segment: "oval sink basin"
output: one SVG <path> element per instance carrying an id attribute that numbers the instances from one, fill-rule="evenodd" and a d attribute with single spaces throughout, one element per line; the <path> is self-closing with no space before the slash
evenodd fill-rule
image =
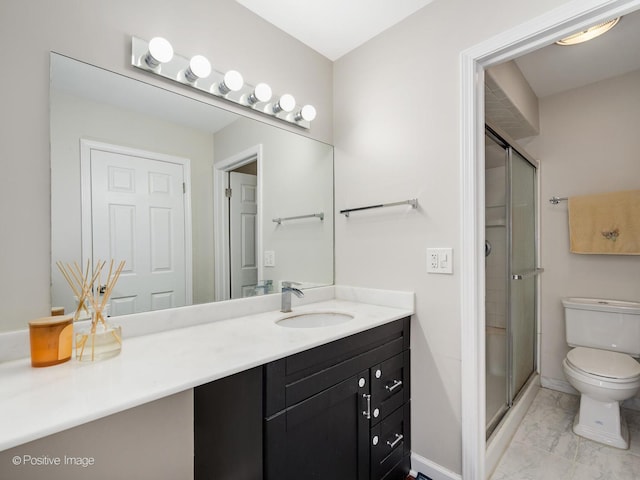
<path id="1" fill-rule="evenodd" d="M 354 318 L 352 315 L 334 312 L 311 312 L 309 313 L 293 314 L 276 322 L 279 326 L 291 328 L 311 328 L 332 326 L 348 322 Z"/>

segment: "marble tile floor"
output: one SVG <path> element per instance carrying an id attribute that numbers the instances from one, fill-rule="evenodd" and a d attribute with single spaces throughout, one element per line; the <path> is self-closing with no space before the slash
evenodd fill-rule
<path id="1" fill-rule="evenodd" d="M 541 388 L 515 434 L 510 445 L 490 478 L 496 480 L 640 480 L 640 411 L 627 409 L 623 409 L 623 414 L 627 420 L 630 436 L 630 449 L 623 450 L 607 446 L 575 435 L 572 431 L 573 420 L 579 406 L 579 397 L 547 389 Z"/>

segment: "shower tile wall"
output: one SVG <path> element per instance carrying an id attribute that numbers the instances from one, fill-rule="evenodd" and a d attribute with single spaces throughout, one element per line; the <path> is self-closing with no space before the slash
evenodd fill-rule
<path id="1" fill-rule="evenodd" d="M 506 283 L 507 253 L 505 193 L 505 178 L 506 170 L 504 166 L 485 170 L 486 190 L 486 227 L 485 231 L 486 239 L 491 244 L 491 252 L 486 258 L 486 327 L 506 329 Z"/>

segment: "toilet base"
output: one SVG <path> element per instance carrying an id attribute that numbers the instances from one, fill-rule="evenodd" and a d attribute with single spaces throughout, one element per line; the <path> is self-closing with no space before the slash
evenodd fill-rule
<path id="1" fill-rule="evenodd" d="M 578 435 L 603 444 L 622 449 L 629 449 L 629 437 L 627 425 L 621 414 L 619 402 L 615 401 L 611 402 L 605 402 L 599 401 L 582 394 L 580 401 L 580 409 L 574 420 L 573 432 Z"/>

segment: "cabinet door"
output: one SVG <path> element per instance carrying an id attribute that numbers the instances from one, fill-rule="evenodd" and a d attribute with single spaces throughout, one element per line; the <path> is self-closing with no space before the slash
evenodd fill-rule
<path id="1" fill-rule="evenodd" d="M 365 480 L 369 478 L 369 421 L 366 416 L 369 385 L 369 372 L 365 371 L 342 382 L 267 419 L 265 423 L 265 480 L 294 480 L 302 478 L 321 480 Z"/>
<path id="2" fill-rule="evenodd" d="M 263 480 L 263 413 L 262 409 L 263 371 L 261 366 L 194 388 L 194 480 Z"/>

